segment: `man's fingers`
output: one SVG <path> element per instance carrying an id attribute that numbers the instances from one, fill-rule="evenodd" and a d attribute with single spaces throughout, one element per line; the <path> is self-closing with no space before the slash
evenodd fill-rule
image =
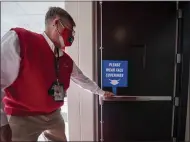
<path id="1" fill-rule="evenodd" d="M 115 95 L 111 92 L 106 92 L 104 96 L 107 97 L 111 97 Z"/>

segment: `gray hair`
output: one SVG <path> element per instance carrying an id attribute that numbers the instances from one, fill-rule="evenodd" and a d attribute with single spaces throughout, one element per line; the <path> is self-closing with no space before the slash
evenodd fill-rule
<path id="1" fill-rule="evenodd" d="M 73 19 L 68 12 L 63 9 L 59 7 L 50 7 L 45 16 L 45 24 L 47 25 L 49 22 L 49 20 L 53 20 L 53 19 L 57 17 L 55 16 L 59 16 L 64 22 L 64 20 L 68 20 L 73 27 L 77 26 L 76 25 Z"/>

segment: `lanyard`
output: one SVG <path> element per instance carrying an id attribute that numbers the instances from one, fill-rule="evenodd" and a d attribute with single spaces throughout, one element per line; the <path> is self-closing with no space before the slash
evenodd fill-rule
<path id="1" fill-rule="evenodd" d="M 56 77 L 56 81 L 59 86 L 59 68 L 60 70 L 59 65 L 59 57 L 60 59 L 59 52 L 59 48 L 58 47 L 54 47 L 56 48 L 57 56 L 57 58 L 55 55 L 55 67 Z"/>

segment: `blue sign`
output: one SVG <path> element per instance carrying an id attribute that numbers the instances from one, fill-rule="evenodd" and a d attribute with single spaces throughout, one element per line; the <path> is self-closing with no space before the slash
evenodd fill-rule
<path id="1" fill-rule="evenodd" d="M 103 87 L 112 87 L 113 89 L 113 93 L 116 94 L 116 88 L 119 87 L 128 87 L 128 61 L 107 60 L 103 60 L 102 73 L 102 82 Z"/>

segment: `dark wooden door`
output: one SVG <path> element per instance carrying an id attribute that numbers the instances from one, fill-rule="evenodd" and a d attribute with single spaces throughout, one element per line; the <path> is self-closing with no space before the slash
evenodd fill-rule
<path id="1" fill-rule="evenodd" d="M 173 98 L 175 87 L 174 81 L 176 60 L 175 61 L 176 51 L 176 20 L 177 16 L 176 9 L 176 2 L 102 2 L 102 43 L 103 49 L 101 58 L 100 49 L 98 53 L 99 79 L 99 85 L 101 85 L 101 60 L 128 60 L 128 87 L 118 88 L 117 91 L 117 95 L 124 96 L 137 96 L 140 98 L 145 98 L 149 101 L 132 101 L 134 102 L 126 101 L 105 101 L 103 109 L 104 129 L 103 133 L 104 135 L 104 141 L 108 142 L 115 141 L 168 141 L 172 140 L 173 128 Z M 100 45 L 101 38 L 100 25 L 100 9 L 98 9 L 98 44 Z M 104 90 L 113 91 L 108 87 L 103 87 Z"/>

